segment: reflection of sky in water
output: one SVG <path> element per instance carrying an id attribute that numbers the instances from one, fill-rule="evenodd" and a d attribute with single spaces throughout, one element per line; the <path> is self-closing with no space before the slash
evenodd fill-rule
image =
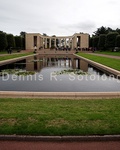
<path id="1" fill-rule="evenodd" d="M 2 69 L 6 68 L 12 68 L 10 69 L 16 68 L 20 68 L 32 71 L 34 70 L 36 71 L 35 75 L 27 76 L 23 76 L 23 77 L 12 75 L 8 75 L 5 77 L 0 77 L 0 90 L 3 91 L 34 91 L 39 92 L 37 91 L 48 92 L 97 92 L 118 91 L 120 91 L 120 80 L 107 76 L 105 73 L 101 72 L 90 66 L 85 62 L 76 59 L 71 57 L 72 58 L 67 59 L 55 58 L 46 58 L 42 57 L 36 59 L 41 61 L 34 62 L 30 62 L 30 60 L 35 60 L 32 58 L 28 59 L 21 62 L 9 65 L 5 67 L 2 67 Z M 69 68 L 79 69 L 77 68 L 82 68 L 82 70 L 86 69 L 88 73 L 87 75 L 83 75 L 63 74 L 59 75 L 53 74 L 54 71 L 58 71 L 66 69 L 71 69 Z"/>

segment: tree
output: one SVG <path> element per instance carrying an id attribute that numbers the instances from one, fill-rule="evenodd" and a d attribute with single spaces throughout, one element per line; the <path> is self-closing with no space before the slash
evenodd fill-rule
<path id="1" fill-rule="evenodd" d="M 117 35 L 116 38 L 116 47 L 120 47 L 120 35 Z"/>
<path id="2" fill-rule="evenodd" d="M 5 50 L 5 49 L 7 46 L 7 42 L 6 33 L 5 33 L 1 31 L 0 34 L 0 50 Z"/>
<path id="3" fill-rule="evenodd" d="M 20 36 L 16 36 L 14 37 L 15 39 L 15 44 L 17 49 L 21 49 L 22 47 L 22 37 Z"/>
<path id="4" fill-rule="evenodd" d="M 116 44 L 116 38 L 118 34 L 117 32 L 111 32 L 107 34 L 106 39 L 106 47 L 108 47 L 108 48 L 113 50 Z"/>
<path id="5" fill-rule="evenodd" d="M 99 49 L 104 50 L 105 50 L 106 37 L 106 34 L 102 34 L 99 36 L 99 40 L 98 45 Z"/>
<path id="6" fill-rule="evenodd" d="M 13 47 L 15 47 L 15 40 L 13 35 L 11 34 L 7 34 L 7 38 L 8 46 Z"/>
<path id="7" fill-rule="evenodd" d="M 93 47 L 93 37 L 89 37 L 89 47 Z"/>
<path id="8" fill-rule="evenodd" d="M 120 29 L 118 28 L 117 27 L 116 32 L 118 32 L 120 35 Z"/>
<path id="9" fill-rule="evenodd" d="M 20 34 L 20 35 L 22 39 L 22 49 L 25 49 L 25 38 L 26 32 L 21 31 Z"/>
<path id="10" fill-rule="evenodd" d="M 109 27 L 106 27 L 108 28 L 101 26 L 103 27 L 98 28 L 97 31 L 94 32 L 95 36 L 100 36 L 102 34 L 107 34 L 114 31 L 114 30 Z"/>
<path id="11" fill-rule="evenodd" d="M 112 28 L 108 27 L 107 30 L 106 34 L 110 33 L 111 32 L 115 32 Z"/>
<path id="12" fill-rule="evenodd" d="M 94 36 L 93 39 L 93 46 L 95 49 L 99 49 L 98 48 L 99 36 Z"/>
<path id="13" fill-rule="evenodd" d="M 97 31 L 94 32 L 95 36 L 98 36 L 102 34 L 107 34 L 107 30 L 105 26 L 104 28 L 103 26 L 99 28 L 98 27 Z"/>

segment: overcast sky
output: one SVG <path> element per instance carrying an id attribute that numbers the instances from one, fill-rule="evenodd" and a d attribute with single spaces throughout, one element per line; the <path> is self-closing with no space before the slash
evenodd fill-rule
<path id="1" fill-rule="evenodd" d="M 21 31 L 23 31 L 33 33 L 41 33 L 41 34 L 45 33 L 48 35 L 54 35 L 58 36 L 63 35 L 72 35 L 76 33 L 82 32 L 91 34 L 95 31 L 100 27 L 102 26 L 109 27 L 114 28 L 112 29 L 120 28 L 120 0 L 0 0 L 0 30 L 5 32 L 14 34 L 15 35 L 19 35 Z"/>

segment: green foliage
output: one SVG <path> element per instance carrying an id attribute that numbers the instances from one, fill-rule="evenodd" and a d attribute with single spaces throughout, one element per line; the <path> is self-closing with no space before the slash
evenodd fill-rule
<path id="1" fill-rule="evenodd" d="M 99 36 L 95 36 L 94 38 L 93 36 L 93 47 L 98 48 Z"/>
<path id="2" fill-rule="evenodd" d="M 15 40 L 13 35 L 11 34 L 7 34 L 7 38 L 8 46 L 13 47 L 15 47 Z"/>
<path id="3" fill-rule="evenodd" d="M 93 37 L 90 37 L 89 40 L 89 47 L 93 47 Z"/>
<path id="4" fill-rule="evenodd" d="M 113 49 L 116 45 L 115 46 L 116 42 L 116 38 L 118 34 L 117 32 L 112 32 L 108 34 L 107 33 L 106 40 L 106 47 L 111 48 Z"/>
<path id="5" fill-rule="evenodd" d="M 5 50 L 5 49 L 7 46 L 7 42 L 6 33 L 5 33 L 1 31 L 0 34 L 0 52 L 1 50 Z"/>
<path id="6" fill-rule="evenodd" d="M 94 40 L 94 37 L 99 37 L 98 45 L 98 49 L 104 50 L 107 49 L 111 50 L 112 49 L 113 50 L 115 46 L 119 45 L 119 39 L 120 38 L 116 39 L 116 37 L 119 33 L 120 35 L 120 29 L 118 28 L 115 30 L 111 29 L 113 28 L 107 27 L 108 28 L 101 26 L 103 27 L 98 28 L 96 32 L 95 30 L 93 37 L 92 37 Z M 94 44 L 94 41 L 92 47 L 96 47 L 96 44 Z M 105 38 L 105 34 L 106 36 L 106 41 Z M 117 40 L 118 40 L 118 42 L 116 41 Z"/>
<path id="7" fill-rule="evenodd" d="M 98 28 L 97 31 L 94 32 L 95 36 L 100 36 L 102 34 L 108 34 L 108 33 L 113 31 L 109 26 L 108 28 L 101 26 L 103 27 Z"/>
<path id="8" fill-rule="evenodd" d="M 14 37 L 15 39 L 15 43 L 17 50 L 18 48 L 21 49 L 22 47 L 22 37 L 20 36 L 16 36 Z"/>
<path id="9" fill-rule="evenodd" d="M 116 40 L 116 47 L 120 47 L 120 35 L 117 35 Z"/>
<path id="10" fill-rule="evenodd" d="M 87 75 L 88 73 L 83 71 L 79 69 L 69 69 L 67 70 L 55 71 L 54 73 L 57 75 L 67 74 L 71 74 L 82 75 Z"/>
<path id="11" fill-rule="evenodd" d="M 98 47 L 102 50 L 105 50 L 105 46 L 106 38 L 106 34 L 101 34 L 99 37 Z"/>
<path id="12" fill-rule="evenodd" d="M 22 49 L 25 49 L 25 38 L 26 32 L 22 32 L 24 31 L 20 32 L 20 35 L 22 39 Z"/>
<path id="13" fill-rule="evenodd" d="M 117 27 L 116 32 L 118 32 L 120 35 L 120 29 L 118 28 Z"/>
<path id="14" fill-rule="evenodd" d="M 1 73 L 0 71 L 1 75 L 5 75 L 7 72 L 7 74 L 11 74 L 19 76 L 23 76 L 34 75 L 36 73 L 33 71 L 28 71 L 20 69 L 4 69 L 6 70 L 2 70 Z"/>

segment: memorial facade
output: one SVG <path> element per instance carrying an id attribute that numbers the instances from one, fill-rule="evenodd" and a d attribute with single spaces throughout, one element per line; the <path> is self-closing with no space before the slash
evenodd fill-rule
<path id="1" fill-rule="evenodd" d="M 74 35 L 70 36 L 52 36 L 42 35 L 39 33 L 26 33 L 25 39 L 26 45 L 26 50 L 30 49 L 28 50 L 34 49 L 35 45 L 37 48 L 38 49 L 42 49 L 40 48 L 45 49 L 62 48 L 75 49 L 79 48 L 81 49 L 85 48 L 83 49 L 89 48 L 89 34 L 85 33 L 75 33 Z"/>

